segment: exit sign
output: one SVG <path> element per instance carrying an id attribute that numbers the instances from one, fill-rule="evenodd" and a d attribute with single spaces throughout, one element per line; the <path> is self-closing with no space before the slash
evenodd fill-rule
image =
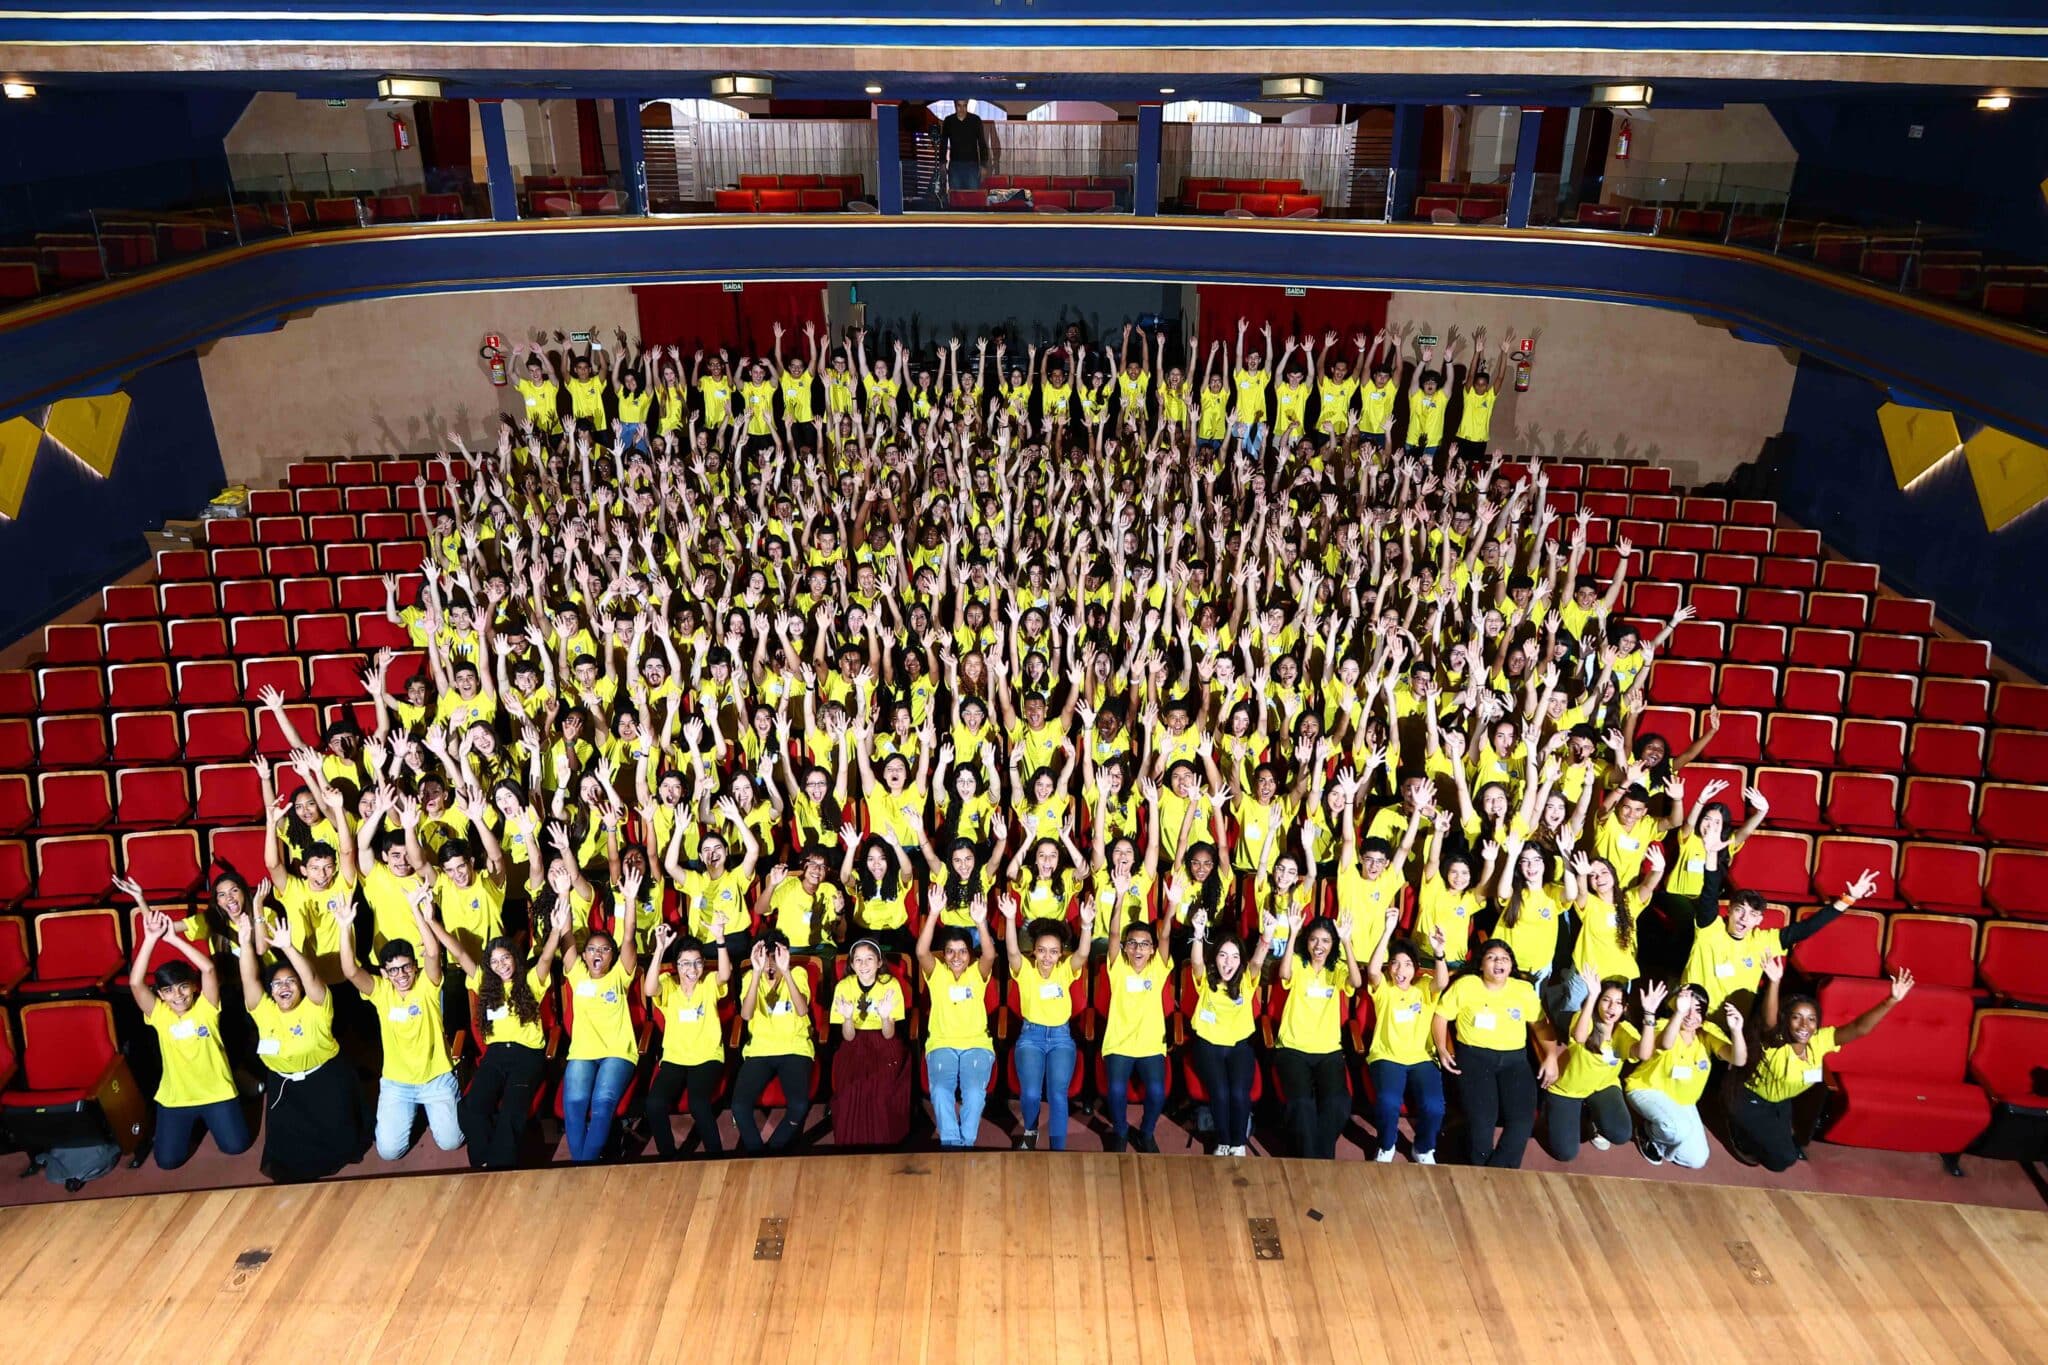
<path id="1" fill-rule="evenodd" d="M 348 103 L 347 99 L 330 98 L 326 100 L 326 106 L 330 108 L 344 108 L 348 107 Z"/>
<path id="2" fill-rule="evenodd" d="M 1285 297 L 1305 297 L 1307 291 L 1305 287 L 1295 286 L 1289 286 L 1285 288 Z"/>
<path id="3" fill-rule="evenodd" d="M 744 287 L 743 282 L 724 282 L 722 286 L 724 292 L 729 293 L 742 293 Z"/>
<path id="4" fill-rule="evenodd" d="M 1439 342 L 1439 336 L 1431 335 L 1421 335 L 1416 338 L 1416 344 L 1420 347 L 1434 348 Z"/>

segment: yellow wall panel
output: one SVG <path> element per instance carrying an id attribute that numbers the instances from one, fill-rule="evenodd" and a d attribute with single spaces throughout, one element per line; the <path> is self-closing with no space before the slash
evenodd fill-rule
<path id="1" fill-rule="evenodd" d="M 1965 444 L 1964 451 L 1988 529 L 1999 530 L 2048 497 L 2048 449 L 1992 428 L 1982 429 Z"/>
<path id="2" fill-rule="evenodd" d="M 1876 411 L 1898 487 L 1905 488 L 1957 448 L 1961 441 L 1955 417 L 1950 412 L 1886 402 Z"/>
<path id="3" fill-rule="evenodd" d="M 52 405 L 45 422 L 45 429 L 53 441 L 74 455 L 103 478 L 109 476 L 116 458 L 130 405 L 130 399 L 124 392 L 66 399 Z"/>
<path id="4" fill-rule="evenodd" d="M 14 417 L 0 424 L 0 517 L 11 520 L 18 516 L 28 480 L 43 434 L 38 426 L 24 417 Z"/>

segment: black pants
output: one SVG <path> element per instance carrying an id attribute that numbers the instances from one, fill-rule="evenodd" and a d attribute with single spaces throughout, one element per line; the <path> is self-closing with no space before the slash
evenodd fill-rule
<path id="1" fill-rule="evenodd" d="M 1550 1153 L 1559 1161 L 1570 1162 L 1577 1156 L 1582 1139 L 1584 1116 L 1589 1109 L 1592 1114 L 1596 1132 L 1612 1144 L 1627 1144 L 1633 1137 L 1632 1118 L 1619 1085 L 1614 1085 L 1582 1099 L 1561 1097 L 1553 1094 L 1546 1098 L 1546 1126 Z"/>
<path id="2" fill-rule="evenodd" d="M 1527 1050 L 1491 1050 L 1457 1043 L 1458 1090 L 1468 1123 L 1468 1158 L 1471 1165 L 1518 1169 L 1533 1130 L 1538 1090 Z"/>
<path id="3" fill-rule="evenodd" d="M 1209 1098 L 1209 1106 L 1214 1117 L 1220 1145 L 1242 1146 L 1247 1144 L 1251 1118 L 1251 1092 L 1256 1063 L 1250 1039 L 1244 1039 L 1229 1047 L 1218 1046 L 1198 1037 L 1191 1042 L 1194 1064 Z"/>
<path id="4" fill-rule="evenodd" d="M 544 1073 L 545 1055 L 541 1050 L 510 1042 L 488 1044 L 466 1093 L 458 1101 L 458 1116 L 471 1166 L 477 1169 L 513 1167 L 517 1164 L 519 1144 L 529 1121 L 533 1095 Z"/>
<path id="5" fill-rule="evenodd" d="M 745 1058 L 741 1063 L 733 1086 L 732 1109 L 742 1150 L 755 1155 L 764 1149 L 757 1104 L 771 1077 L 780 1079 L 786 1102 L 783 1118 L 765 1141 L 765 1149 L 774 1153 L 787 1149 L 799 1134 L 810 1104 L 810 1083 L 814 1061 L 803 1054 Z"/>
<path id="6" fill-rule="evenodd" d="M 1277 1076 L 1287 1096 L 1286 1109 L 1289 1130 L 1298 1155 L 1311 1158 L 1334 1159 L 1336 1140 L 1349 1116 L 1351 1105 L 1341 1052 L 1307 1053 L 1287 1048 L 1275 1048 L 1274 1057 Z"/>
<path id="7" fill-rule="evenodd" d="M 1783 1172 L 1798 1162 L 1798 1146 L 1793 1130 L 1793 1101 L 1768 1101 L 1743 1086 L 1730 1107 L 1729 1120 L 1737 1141 L 1765 1168 L 1773 1172 Z"/>
<path id="8" fill-rule="evenodd" d="M 648 1088 L 644 1113 L 659 1155 L 670 1158 L 678 1154 L 670 1120 L 677 1107 L 677 1100 L 687 1091 L 689 1112 L 706 1154 L 717 1155 L 723 1151 L 715 1106 L 718 1082 L 723 1068 L 720 1062 L 712 1061 L 686 1067 L 663 1060 L 658 1066 Z"/>

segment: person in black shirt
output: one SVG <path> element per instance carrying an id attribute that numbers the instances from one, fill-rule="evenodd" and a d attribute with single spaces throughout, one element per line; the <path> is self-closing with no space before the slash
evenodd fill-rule
<path id="1" fill-rule="evenodd" d="M 948 188 L 956 190 L 972 190 L 981 188 L 983 172 L 990 158 L 989 142 L 984 121 L 962 101 L 942 122 L 939 132 L 939 141 L 946 168 Z"/>

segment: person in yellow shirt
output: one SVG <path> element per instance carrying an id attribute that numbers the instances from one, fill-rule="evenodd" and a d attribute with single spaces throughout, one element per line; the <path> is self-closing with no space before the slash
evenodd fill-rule
<path id="1" fill-rule="evenodd" d="M 524 362 L 522 378 L 515 380 L 514 387 L 522 398 L 526 420 L 543 434 L 557 433 L 561 430 L 560 385 L 544 346 L 535 346 Z M 514 370 L 520 370 L 520 356 L 529 349 L 523 343 L 514 347 L 512 361 Z"/>
<path id="2" fill-rule="evenodd" d="M 1110 959 L 1106 973 L 1111 1002 L 1105 1023 L 1102 1047 L 1106 1104 L 1111 1130 L 1104 1150 L 1120 1153 L 1128 1145 L 1138 1151 L 1156 1153 L 1155 1128 L 1165 1102 L 1167 1074 L 1165 1019 L 1169 1008 L 1172 968 L 1170 957 L 1159 950 L 1153 929 L 1145 923 L 1127 923 L 1121 934 L 1119 953 Z M 1132 1134 L 1129 1123 L 1129 1100 L 1133 1082 L 1139 1087 L 1143 1106 L 1139 1129 Z"/>
<path id="3" fill-rule="evenodd" d="M 1368 382 L 1361 391 L 1359 401 L 1359 430 L 1366 446 L 1377 451 L 1385 451 L 1389 439 L 1399 393 L 1396 381 L 1398 369 L 1398 343 L 1382 328 L 1376 335 L 1363 367 L 1367 372 Z"/>
<path id="4" fill-rule="evenodd" d="M 1014 896 L 1001 901 L 1012 988 L 1022 1022 L 1012 1053 L 1017 1068 L 1022 1133 L 1017 1144 L 1020 1151 L 1036 1148 L 1041 1113 L 1049 1111 L 1046 1149 L 1059 1152 L 1066 1149 L 1070 1096 L 1078 1055 L 1071 1028 L 1074 986 L 1080 982 L 1085 997 L 1088 961 L 1093 942 L 1094 898 L 1083 898 L 1079 910 L 1080 932 L 1070 951 L 1066 926 L 1062 918 L 1040 917 L 1028 922 L 1032 948 L 1027 959 L 1019 940 L 1020 901 Z"/>
<path id="5" fill-rule="evenodd" d="M 880 828 L 863 842 L 850 824 L 841 831 L 842 857 L 840 881 L 852 900 L 849 933 L 877 944 L 884 952 L 908 952 L 914 942 L 909 929 L 908 903 L 913 884 L 911 866 L 893 828 Z M 879 824 L 879 816 L 871 811 L 870 818 Z"/>
<path id="6" fill-rule="evenodd" d="M 1353 336 L 1357 352 L 1356 365 L 1342 357 L 1337 351 L 1339 336 L 1334 329 L 1325 332 L 1323 352 L 1317 373 L 1318 411 L 1316 427 L 1319 434 L 1339 440 L 1350 430 L 1353 403 L 1360 386 L 1358 373 L 1363 371 L 1367 355 L 1367 339 L 1362 331 Z"/>
<path id="7" fill-rule="evenodd" d="M 742 1150 L 750 1155 L 787 1150 L 800 1133 L 811 1102 L 815 1063 L 810 969 L 792 971 L 789 946 L 772 928 L 754 941 L 749 956 L 749 969 L 740 987 L 740 1016 L 747 1026 L 747 1042 L 732 1091 L 732 1109 Z M 765 1142 L 760 1129 L 759 1104 L 770 1079 L 778 1082 L 784 1095 L 784 1115 Z"/>
<path id="8" fill-rule="evenodd" d="M 774 432 L 777 428 L 775 405 L 777 383 L 768 366 L 757 362 L 750 367 L 738 385 L 747 440 L 746 449 L 750 454 L 771 447 L 775 442 Z"/>
<path id="9" fill-rule="evenodd" d="M 715 942 L 715 967 L 707 962 L 707 946 L 693 937 L 679 937 L 672 925 L 658 921 L 652 932 L 652 948 L 641 989 L 643 1000 L 659 1014 L 662 1031 L 660 1059 L 648 1086 L 643 1110 L 659 1156 L 672 1159 L 678 1152 L 671 1120 L 685 1092 L 694 1131 L 706 1155 L 718 1155 L 724 1150 L 719 1130 L 717 1099 L 725 1065 L 725 1051 L 718 1002 L 725 997 L 733 968 L 723 937 Z M 665 975 L 661 969 L 674 949 L 674 975 Z"/>
<path id="10" fill-rule="evenodd" d="M 829 1015 L 842 1034 L 832 1065 L 833 1140 L 835 1147 L 884 1148 L 899 1144 L 908 1132 L 912 1102 L 912 1062 L 900 1031 L 909 1017 L 903 983 L 885 967 L 880 945 L 862 938 L 850 946 L 845 973 L 834 988 Z"/>
<path id="11" fill-rule="evenodd" d="M 1373 1156 L 1377 1163 L 1393 1162 L 1398 1143 L 1400 1111 L 1412 1092 L 1414 1098 L 1412 1156 L 1417 1164 L 1432 1165 L 1445 1111 L 1444 1092 L 1435 1056 L 1431 1022 L 1437 997 L 1450 985 L 1451 973 L 1444 954 L 1445 932 L 1438 927 L 1430 944 L 1431 976 L 1421 975 L 1423 951 L 1410 944 L 1393 942 L 1401 913 L 1397 904 L 1385 912 L 1384 927 L 1364 972 L 1375 1023 L 1366 1063 L 1374 1091 L 1374 1123 L 1379 1145 Z"/>
<path id="12" fill-rule="evenodd" d="M 975 1145 L 994 1060 L 986 997 L 996 958 L 995 938 L 986 925 L 989 911 L 986 895 L 975 895 L 967 910 L 981 947 L 976 958 L 967 930 L 949 926 L 937 951 L 933 946 L 941 915 L 926 913 L 915 956 L 930 1001 L 926 1059 L 935 1122 L 942 1148 L 969 1148 Z"/>
<path id="13" fill-rule="evenodd" d="M 1238 320 L 1233 377 L 1235 400 L 1230 419 L 1230 432 L 1246 455 L 1255 460 L 1262 454 L 1267 432 L 1267 397 L 1271 379 L 1272 330 L 1270 323 L 1262 325 L 1265 348 L 1246 352 L 1244 342 L 1248 321 L 1242 317 Z"/>
<path id="14" fill-rule="evenodd" d="M 1410 454 L 1433 457 L 1441 443 L 1449 396 L 1443 391 L 1443 373 L 1432 367 L 1433 351 L 1423 346 L 1412 377 L 1408 397 L 1408 413 L 1405 442 Z"/>
<path id="15" fill-rule="evenodd" d="M 706 431 L 716 434 L 727 425 L 731 416 L 732 378 L 727 371 L 727 352 L 721 347 L 716 356 L 707 360 L 701 348 L 694 353 L 692 364 L 692 382 L 698 393 Z"/>
<path id="16" fill-rule="evenodd" d="M 377 949 L 378 969 L 374 974 L 359 963 L 355 944 L 356 910 L 349 904 L 336 911 L 341 933 L 341 963 L 345 978 L 377 1012 L 384 1059 L 374 1124 L 374 1145 L 381 1159 L 396 1162 L 411 1148 L 419 1109 L 424 1109 L 435 1144 L 443 1151 L 455 1151 L 465 1142 L 458 1114 L 459 1094 L 443 1027 L 442 1002 L 443 953 L 439 940 L 425 925 L 432 905 L 430 889 L 417 883 L 402 893 L 414 920 L 419 947 L 409 938 L 387 937 Z"/>
<path id="17" fill-rule="evenodd" d="M 1624 1083 L 1625 1099 L 1641 1124 L 1635 1138 L 1645 1159 L 1654 1166 L 1668 1160 L 1685 1169 L 1699 1169 L 1708 1162 L 1710 1149 L 1698 1106 L 1716 1057 L 1729 1063 L 1738 1073 L 1747 1065 L 1747 1045 L 1741 1013 L 1732 1002 L 1722 1005 L 1723 1028 L 1707 1023 L 1708 997 L 1701 987 L 1685 985 L 1672 994 L 1672 1013 L 1660 1026 L 1657 1012 L 1667 996 L 1663 982 L 1645 985 L 1640 996 L 1643 1020 L 1641 1027 L 1627 1026 L 1636 1065 Z"/>
<path id="18" fill-rule="evenodd" d="M 630 1002 L 638 973 L 637 934 L 594 931 L 585 936 L 581 951 L 565 970 L 565 1021 L 571 1039 L 561 1084 L 564 1132 L 572 1162 L 595 1162 L 604 1152 L 619 1102 L 638 1065 L 640 1053 Z M 621 883 L 615 924 L 634 925 L 642 879 L 629 871 Z"/>
<path id="19" fill-rule="evenodd" d="M 518 942 L 507 936 L 492 936 L 475 955 L 468 950 L 460 933 L 429 918 L 426 925 L 461 968 L 481 1060 L 457 1108 L 472 1169 L 502 1169 L 518 1166 L 520 1144 L 529 1121 L 535 1089 L 544 1079 L 547 1039 L 541 1004 L 548 994 L 555 958 L 571 934 L 571 906 L 560 900 L 550 916 L 548 935 L 536 959 L 529 964 Z"/>
<path id="20" fill-rule="evenodd" d="M 1554 1082 L 1559 1062 L 1554 1033 L 1542 1009 L 1535 987 L 1516 975 L 1516 953 L 1498 937 L 1480 948 L 1477 970 L 1458 977 L 1438 999 L 1433 1024 L 1438 1064 L 1456 1080 L 1469 1125 L 1467 1157 L 1470 1165 L 1518 1169 L 1534 1125 L 1538 1088 Z M 1528 1049 L 1533 1036 L 1542 1058 L 1537 1067 L 1531 1068 Z"/>
<path id="21" fill-rule="evenodd" d="M 1491 423 L 1499 390 L 1486 366 L 1485 333 L 1482 328 L 1471 339 L 1466 380 L 1458 384 L 1461 400 L 1459 422 L 1448 453 L 1453 457 L 1482 462 L 1488 459 Z M 1515 339 L 1511 330 L 1501 347 L 1503 371 L 1509 365 Z M 1454 381 L 1457 372 L 1447 347 L 1446 365 Z"/>
<path id="22" fill-rule="evenodd" d="M 177 930 L 169 916 L 150 908 L 136 882 L 116 879 L 115 887 L 132 897 L 142 913 L 143 934 L 137 944 L 129 976 L 130 992 L 145 1022 L 156 1035 L 164 1065 L 157 1089 L 153 1154 L 160 1169 L 173 1170 L 185 1164 L 196 1148 L 198 1129 L 206 1129 L 224 1155 L 240 1154 L 252 1144 L 253 1136 L 237 1096 L 220 1024 L 220 988 L 213 960 Z M 160 945 L 167 945 L 175 955 L 153 971 L 150 965 Z"/>
<path id="23" fill-rule="evenodd" d="M 1297 343 L 1291 337 L 1285 346 L 1280 364 L 1280 377 L 1274 384 L 1276 411 L 1273 434 L 1281 440 L 1298 439 L 1305 433 L 1307 406 L 1312 392 L 1307 365 L 1291 362 Z M 1313 340 L 1302 344 L 1306 363 L 1313 365 Z"/>
<path id="24" fill-rule="evenodd" d="M 266 922 L 260 896 L 252 910 L 235 916 L 236 948 L 245 1004 L 257 1033 L 256 1054 L 261 1066 L 265 1101 L 262 1170 L 279 1183 L 323 1179 L 360 1160 L 368 1144 L 368 1128 L 354 1070 L 340 1058 L 332 1027 L 334 1002 L 328 988 L 282 921 Z M 284 959 L 265 967 L 264 960 L 273 947 Z"/>
<path id="25" fill-rule="evenodd" d="M 601 344 L 592 340 L 590 354 L 572 357 L 570 376 L 564 385 L 570 398 L 571 414 L 579 429 L 592 432 L 604 429 L 607 425 L 604 394 L 607 384 L 606 376 L 593 364 L 595 353 L 603 349 Z"/>
<path id="26" fill-rule="evenodd" d="M 1805 1156 L 1793 1132 L 1793 1100 L 1823 1079 L 1825 1059 L 1840 1048 L 1870 1034 L 1915 985 L 1911 972 L 1903 969 L 1892 977 L 1890 993 L 1848 1024 L 1822 1028 L 1819 1003 L 1807 995 L 1793 995 L 1781 1005 L 1780 992 L 1785 960 L 1773 957 L 1764 966 L 1765 985 L 1760 1000 L 1761 1035 L 1755 1064 L 1734 1090 L 1729 1110 L 1729 1151 L 1738 1161 L 1781 1173 Z"/>
<path id="27" fill-rule="evenodd" d="M 1211 460 L 1218 460 L 1224 443 L 1229 434 L 1229 394 L 1224 375 L 1216 371 L 1215 365 L 1221 350 L 1221 341 L 1213 344 L 1198 401 L 1195 445 L 1197 452 Z"/>
<path id="28" fill-rule="evenodd" d="M 1620 979 L 1601 980 L 1597 971 L 1588 966 L 1580 971 L 1583 999 L 1572 1020 L 1570 1042 L 1565 1048 L 1557 1079 L 1549 1087 L 1545 1104 L 1546 1148 L 1557 1161 L 1570 1162 L 1578 1155 L 1588 1112 L 1594 1124 L 1593 1144 L 1598 1151 L 1632 1140 L 1633 1126 L 1622 1088 L 1622 1068 L 1627 1058 L 1616 1036 L 1626 1016 L 1630 982 Z"/>
<path id="29" fill-rule="evenodd" d="M 1341 1049 L 1346 1002 L 1361 986 L 1360 967 L 1350 950 L 1350 925 L 1319 916 L 1300 926 L 1292 924 L 1280 961 L 1279 981 L 1288 989 L 1273 1057 L 1276 1077 L 1286 1097 L 1288 1125 L 1297 1156 L 1334 1160 L 1335 1143 L 1352 1108 L 1350 1085 Z"/>
<path id="30" fill-rule="evenodd" d="M 1248 957 L 1241 938 L 1227 932 L 1212 935 L 1207 911 L 1196 911 L 1191 928 L 1191 960 L 1197 1000 L 1188 1051 L 1206 1098 L 1218 1134 L 1214 1155 L 1246 1157 L 1252 1114 L 1252 1091 L 1257 1063 L 1252 1041 L 1260 979 L 1268 957 L 1268 941 L 1261 936 Z"/>

